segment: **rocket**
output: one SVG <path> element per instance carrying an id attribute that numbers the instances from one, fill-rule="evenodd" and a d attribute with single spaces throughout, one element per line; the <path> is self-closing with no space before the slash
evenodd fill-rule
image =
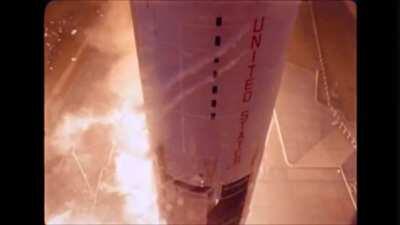
<path id="1" fill-rule="evenodd" d="M 245 223 L 257 174 L 264 151 L 266 137 L 279 87 L 284 64 L 284 53 L 297 12 L 299 1 L 227 0 L 171 0 L 167 1 L 149 0 L 135 0 L 130 2 L 146 115 L 152 150 L 156 157 L 155 163 L 158 203 L 161 214 L 168 224 L 208 224 L 229 225 Z"/>

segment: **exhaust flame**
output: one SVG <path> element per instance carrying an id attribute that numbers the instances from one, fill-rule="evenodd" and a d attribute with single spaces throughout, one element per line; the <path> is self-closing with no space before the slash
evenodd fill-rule
<path id="1" fill-rule="evenodd" d="M 68 150 L 73 154 L 76 143 L 82 138 L 84 132 L 95 124 L 103 124 L 111 126 L 112 130 L 110 137 L 113 141 L 115 155 L 114 153 L 113 159 L 115 164 L 115 171 L 114 176 L 117 182 L 117 191 L 124 196 L 124 221 L 129 223 L 150 224 L 160 224 L 156 200 L 156 193 L 153 178 L 152 162 L 149 151 L 149 143 L 144 113 L 134 109 L 142 107 L 142 97 L 137 95 L 141 91 L 137 86 L 134 79 L 123 80 L 123 84 L 130 88 L 125 89 L 131 91 L 123 93 L 123 100 L 119 108 L 114 110 L 106 116 L 95 116 L 67 115 L 52 137 L 46 138 L 46 141 L 53 142 L 54 145 L 62 147 L 62 154 L 70 153 L 66 150 Z M 73 218 L 71 211 L 67 211 L 55 216 L 48 220 L 47 224 L 80 223 L 96 223 L 95 218 Z M 133 72 L 131 64 L 136 60 L 130 55 L 128 60 L 124 59 L 124 63 L 118 65 L 119 78 L 123 74 L 129 74 L 129 77 L 138 76 L 138 72 Z M 89 191 L 91 196 L 96 196 L 92 187 Z M 125 71 L 120 67 L 125 66 Z M 124 90 L 122 86 L 118 90 Z"/>
<path id="2" fill-rule="evenodd" d="M 110 3 L 108 13 L 103 26 L 95 27 L 89 31 L 90 44 L 101 51 L 113 54 L 120 52 L 120 58 L 114 63 L 111 70 L 107 76 L 101 83 L 107 91 L 118 97 L 118 101 L 108 113 L 95 113 L 95 107 L 86 105 L 81 107 L 80 113 L 66 113 L 58 123 L 54 131 L 45 134 L 45 143 L 46 169 L 52 167 L 50 172 L 46 172 L 45 186 L 56 185 L 45 196 L 46 224 L 161 224 L 165 223 L 159 216 L 156 200 L 156 194 L 148 136 L 144 113 L 142 109 L 143 101 L 136 56 L 133 40 L 133 33 L 129 14 L 122 16 L 128 8 L 125 2 L 116 1 Z M 55 166 L 48 163 L 54 155 L 61 156 L 63 160 L 70 163 L 59 163 Z M 106 149 L 104 139 L 109 140 L 111 146 L 107 152 L 100 152 L 100 149 Z M 87 138 L 87 133 L 92 130 L 96 130 L 92 138 Z M 64 194 L 65 185 L 73 191 Z M 115 18 L 120 18 L 123 22 L 116 23 Z M 106 127 L 106 135 L 99 127 Z M 109 29 L 114 29 L 113 34 L 111 38 Z M 125 49 L 122 53 L 117 49 Z M 107 155 L 102 159 L 98 159 L 103 155 Z M 51 113 L 46 108 L 46 114 Z M 116 42 L 115 37 L 120 37 Z"/>

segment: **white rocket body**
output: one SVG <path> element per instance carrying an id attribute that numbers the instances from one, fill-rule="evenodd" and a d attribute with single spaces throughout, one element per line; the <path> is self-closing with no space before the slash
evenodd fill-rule
<path id="1" fill-rule="evenodd" d="M 297 11 L 298 1 L 198 1 L 150 1 L 134 0 L 131 4 L 138 58 L 151 144 L 157 157 L 158 190 L 159 202 L 163 217 L 171 224 L 234 224 L 243 223 L 253 187 L 264 149 L 266 136 L 279 87 L 284 60 L 284 51 Z"/>

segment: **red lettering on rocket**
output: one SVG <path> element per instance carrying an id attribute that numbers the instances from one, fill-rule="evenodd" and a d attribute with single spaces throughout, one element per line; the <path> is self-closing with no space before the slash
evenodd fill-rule
<path id="1" fill-rule="evenodd" d="M 264 25 L 264 16 L 262 16 L 261 19 L 255 18 L 252 31 L 253 31 L 251 38 L 250 47 L 252 52 L 250 64 L 248 66 L 249 70 L 247 75 L 247 79 L 244 81 L 244 85 L 242 99 L 242 103 L 248 103 L 251 101 L 253 94 L 254 82 L 255 78 L 254 73 L 256 66 L 256 57 L 257 49 L 261 47 L 262 41 L 262 32 Z M 245 124 L 249 117 L 249 113 L 248 109 L 241 112 L 239 133 L 236 139 L 236 145 L 234 153 L 233 164 L 240 163 L 242 147 L 243 142 L 246 136 L 245 133 Z"/>
<path id="2" fill-rule="evenodd" d="M 255 78 L 253 77 L 253 73 L 256 66 L 255 62 L 256 58 L 257 49 L 261 46 L 262 36 L 262 32 L 264 25 L 264 17 L 261 17 L 261 22 L 259 23 L 257 17 L 254 21 L 253 32 L 251 39 L 251 47 L 252 53 L 251 64 L 247 67 L 251 70 L 249 70 L 248 78 L 245 80 L 243 97 L 242 98 L 242 102 L 246 103 L 250 101 L 253 95 L 253 81 Z"/>
<path id="3" fill-rule="evenodd" d="M 252 36 L 251 47 L 253 49 L 254 49 L 256 45 L 257 48 L 259 48 L 261 43 L 262 33 L 257 34 L 259 35 L 254 35 Z M 253 54 L 255 54 L 254 52 Z"/>
<path id="4" fill-rule="evenodd" d="M 257 18 L 254 20 L 253 31 L 254 33 L 259 32 L 261 32 L 263 30 L 264 22 L 264 16 L 262 16 L 261 19 L 261 23 L 259 26 L 258 23 L 259 22 Z"/>

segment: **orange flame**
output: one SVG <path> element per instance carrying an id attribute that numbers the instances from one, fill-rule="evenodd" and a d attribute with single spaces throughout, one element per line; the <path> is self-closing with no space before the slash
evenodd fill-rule
<path id="1" fill-rule="evenodd" d="M 47 158 L 53 155 L 60 155 L 69 160 L 69 166 L 56 166 L 60 168 L 67 167 L 45 175 L 46 185 L 53 185 L 55 181 L 57 186 L 45 199 L 46 217 L 46 224 L 100 224 L 104 223 L 133 224 L 161 224 L 165 222 L 160 218 L 156 202 L 156 194 L 153 176 L 152 160 L 150 156 L 149 142 L 144 112 L 140 110 L 143 105 L 143 100 L 138 68 L 137 57 L 134 44 L 132 24 L 128 1 L 111 1 L 107 6 L 107 11 L 102 21 L 86 30 L 88 45 L 108 54 L 119 55 L 116 62 L 113 62 L 111 70 L 106 79 L 100 82 L 107 91 L 118 97 L 119 104 L 104 115 L 90 113 L 92 108 L 86 105 L 81 107 L 89 109 L 87 114 L 70 113 L 65 115 L 53 132 L 45 134 L 45 154 Z M 80 144 L 84 136 L 85 132 L 100 124 L 110 127 L 110 134 L 107 138 L 112 139 L 112 145 L 106 158 L 106 162 L 96 161 L 94 156 L 101 154 L 95 146 L 99 140 L 90 139 L 89 147 L 85 146 L 89 151 L 82 153 Z M 101 193 L 115 193 L 113 199 L 102 200 Z M 51 197 L 71 195 L 61 199 L 66 202 L 53 201 L 51 205 Z M 64 184 L 74 190 L 66 194 L 61 191 Z M 118 209 L 107 208 L 108 201 L 116 202 Z M 108 212 L 111 216 L 112 221 L 103 218 Z M 46 161 L 46 168 L 55 167 Z M 107 176 L 112 177 L 112 181 L 105 182 Z M 102 211 L 96 210 L 102 207 L 107 209 Z M 46 110 L 46 117 L 51 112 Z M 71 193 L 80 192 L 76 196 Z M 57 179 L 53 180 L 53 173 Z M 73 170 L 78 172 L 65 172 Z M 105 138 L 100 136 L 96 139 Z M 50 209 L 53 213 L 49 214 Z"/>
<path id="2" fill-rule="evenodd" d="M 81 138 L 83 133 L 90 127 L 95 124 L 106 124 L 112 127 L 112 137 L 114 145 L 113 150 L 115 153 L 112 157 L 115 167 L 114 177 L 117 182 L 116 192 L 124 196 L 123 217 L 123 223 L 156 224 L 164 223 L 159 217 L 156 201 L 156 196 L 155 185 L 153 181 L 153 174 L 152 161 L 149 155 L 149 143 L 144 112 L 136 110 L 142 106 L 143 102 L 137 68 L 136 62 L 136 55 L 131 54 L 119 61 L 111 72 L 109 83 L 111 91 L 117 91 L 122 100 L 120 106 L 105 116 L 87 115 L 85 116 L 73 114 L 65 117 L 61 125 L 57 128 L 52 136 L 46 137 L 46 141 L 54 144 L 60 147 L 63 154 L 72 153 L 88 186 L 88 191 L 92 197 L 95 205 L 97 196 L 98 188 L 91 187 L 80 160 L 78 156 L 74 151 L 74 144 Z M 52 224 L 101 223 L 94 215 L 88 214 L 82 215 L 70 212 L 67 208 L 64 212 L 56 215 L 47 220 L 47 224 Z"/>

